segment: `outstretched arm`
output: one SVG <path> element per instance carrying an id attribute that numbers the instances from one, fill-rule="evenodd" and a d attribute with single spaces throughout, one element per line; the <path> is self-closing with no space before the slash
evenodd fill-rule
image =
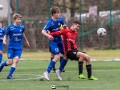
<path id="1" fill-rule="evenodd" d="M 66 31 L 67 30 L 63 29 L 62 30 L 55 32 L 50 33 L 50 35 L 54 36 L 58 36 L 62 35 L 66 33 Z"/>

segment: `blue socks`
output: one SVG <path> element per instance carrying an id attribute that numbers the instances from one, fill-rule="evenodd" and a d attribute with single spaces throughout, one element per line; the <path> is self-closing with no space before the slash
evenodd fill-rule
<path id="1" fill-rule="evenodd" d="M 53 67 L 54 67 L 55 63 L 53 60 L 51 60 L 48 66 L 47 71 L 49 74 L 51 70 Z"/>
<path id="2" fill-rule="evenodd" d="M 61 61 L 59 69 L 62 73 L 62 71 L 64 68 L 67 62 L 68 61 L 63 58 L 61 58 Z"/>
<path id="3" fill-rule="evenodd" d="M 2 63 L 2 59 L 3 55 L 1 53 L 0 55 L 0 63 Z"/>
<path id="4" fill-rule="evenodd" d="M 14 74 L 15 68 L 16 67 L 11 67 L 9 72 L 8 76 L 12 76 L 13 72 Z"/>
<path id="5" fill-rule="evenodd" d="M 0 72 L 1 72 L 4 66 L 9 66 L 5 63 L 7 62 L 3 62 L 0 67 Z"/>

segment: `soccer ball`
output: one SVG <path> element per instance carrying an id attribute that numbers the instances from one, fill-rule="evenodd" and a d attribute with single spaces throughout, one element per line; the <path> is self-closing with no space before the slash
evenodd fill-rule
<path id="1" fill-rule="evenodd" d="M 3 5 L 0 5 L 0 10 L 4 9 L 3 8 Z"/>
<path id="2" fill-rule="evenodd" d="M 54 85 L 51 85 L 52 90 L 53 89 L 56 89 L 56 85 L 52 84 Z"/>
<path id="3" fill-rule="evenodd" d="M 106 33 L 107 33 L 105 28 L 99 28 L 97 31 L 97 35 L 101 37 L 106 35 Z"/>

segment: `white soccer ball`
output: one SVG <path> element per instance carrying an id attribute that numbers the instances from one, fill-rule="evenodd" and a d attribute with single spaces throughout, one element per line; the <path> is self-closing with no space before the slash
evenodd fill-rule
<path id="1" fill-rule="evenodd" d="M 51 85 L 52 90 L 53 89 L 56 89 L 56 85 L 52 84 L 54 85 Z"/>
<path id="2" fill-rule="evenodd" d="M 3 8 L 3 5 L 0 5 L 0 10 L 4 9 Z"/>
<path id="3" fill-rule="evenodd" d="M 97 31 L 97 35 L 101 37 L 106 35 L 106 33 L 107 33 L 105 28 L 99 28 Z"/>

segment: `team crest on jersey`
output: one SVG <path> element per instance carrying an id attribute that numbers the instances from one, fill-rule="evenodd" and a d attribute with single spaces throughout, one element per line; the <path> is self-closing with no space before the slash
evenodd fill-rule
<path id="1" fill-rule="evenodd" d="M 58 23 L 59 26 L 62 24 Z"/>
<path id="2" fill-rule="evenodd" d="M 22 32 L 22 30 L 19 31 Z"/>

